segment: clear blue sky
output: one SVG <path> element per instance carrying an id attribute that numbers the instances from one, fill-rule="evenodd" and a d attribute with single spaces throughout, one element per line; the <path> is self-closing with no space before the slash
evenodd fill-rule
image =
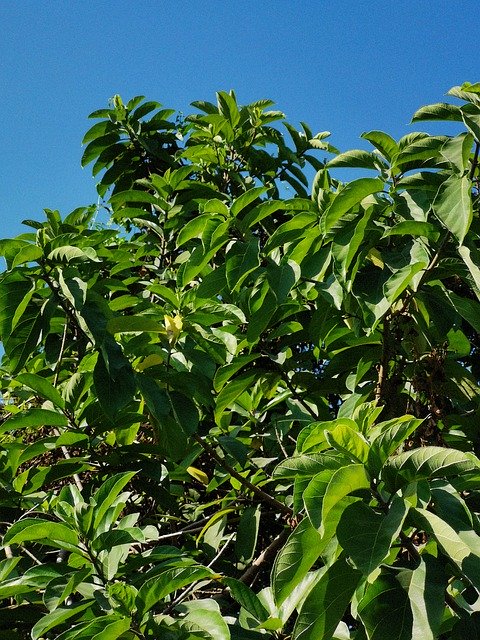
<path id="1" fill-rule="evenodd" d="M 389 3 L 371 0 L 174 0 L 96 1 L 68 0 L 41 2 L 37 0 L 0 0 L 0 93 L 1 127 L 0 238 L 22 232 L 21 219 L 42 217 L 42 208 L 59 208 L 64 215 L 75 207 L 97 201 L 89 167 L 80 169 L 81 138 L 91 123 L 86 118 L 91 111 L 106 106 L 109 98 L 117 92 L 125 99 L 140 94 L 187 113 L 189 102 L 199 99 L 214 100 L 215 90 L 234 88 L 241 103 L 265 97 L 272 98 L 294 124 L 303 119 L 315 129 L 332 131 L 332 143 L 343 150 L 366 145 L 357 139 L 364 130 L 382 129 L 398 137 L 413 129 L 408 123 L 413 112 L 421 105 L 442 100 L 443 95 L 452 85 L 480 80 L 478 36 L 478 0 L 404 0 Z"/>

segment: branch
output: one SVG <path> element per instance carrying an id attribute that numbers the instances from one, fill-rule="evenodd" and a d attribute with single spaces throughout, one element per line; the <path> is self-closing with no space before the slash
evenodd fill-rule
<path id="1" fill-rule="evenodd" d="M 269 504 L 279 511 L 291 517 L 293 513 L 290 508 L 250 482 L 234 469 L 224 458 L 219 455 L 215 449 L 200 436 L 195 433 L 192 437 L 196 440 L 201 447 L 226 471 L 233 477 L 238 480 L 243 487 L 249 489 L 261 501 Z"/>
<path id="2" fill-rule="evenodd" d="M 288 528 L 285 528 L 272 542 L 253 562 L 238 580 L 246 584 L 251 585 L 257 575 L 261 569 L 263 565 L 273 560 L 277 552 L 286 542 L 291 532 Z"/>

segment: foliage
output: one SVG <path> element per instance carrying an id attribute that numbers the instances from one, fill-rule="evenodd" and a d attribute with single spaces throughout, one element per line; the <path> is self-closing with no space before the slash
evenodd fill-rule
<path id="1" fill-rule="evenodd" d="M 3 343 L 0 442 L 0 516 L 4 557 L 0 562 L 0 638 L 221 640 L 262 638 L 388 640 L 476 638 L 479 634 L 480 554 L 480 432 L 478 428 L 480 369 L 480 229 L 479 212 L 480 85 L 465 84 L 448 92 L 462 103 L 423 106 L 412 120 L 454 121 L 458 135 L 409 133 L 397 141 L 379 130 L 361 134 L 374 149 L 339 152 L 327 142 L 328 131 L 314 135 L 305 123 L 298 132 L 266 99 L 240 108 L 233 92 L 218 92 L 217 103 L 193 102 L 197 113 L 186 118 L 140 96 L 124 104 L 117 95 L 110 106 L 90 115 L 97 121 L 85 135 L 84 166 L 90 163 L 111 222 L 98 225 L 95 207 L 78 208 L 65 217 L 48 209 L 44 221 L 25 220 L 29 232 L 0 242 L 7 268 L 0 277 L 0 335 Z M 348 168 L 361 169 L 365 176 L 341 183 Z"/>

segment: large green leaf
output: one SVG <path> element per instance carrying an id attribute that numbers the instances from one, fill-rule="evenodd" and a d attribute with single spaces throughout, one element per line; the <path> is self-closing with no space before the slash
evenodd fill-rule
<path id="1" fill-rule="evenodd" d="M 327 570 L 309 593 L 300 610 L 293 632 L 293 640 L 329 640 L 332 636 L 348 605 L 358 585 L 362 575 L 359 571 L 354 569 L 346 562 L 344 558 L 340 558 L 331 566 Z"/>
<path id="2" fill-rule="evenodd" d="M 366 197 L 371 194 L 383 191 L 384 187 L 383 181 L 377 178 L 360 178 L 344 185 L 336 195 L 332 203 L 326 211 L 322 220 L 324 230 L 327 232 L 353 207 L 358 204 Z"/>
<path id="3" fill-rule="evenodd" d="M 358 605 L 358 613 L 366 629 L 368 640 L 412 640 L 413 617 L 407 592 L 392 573 L 383 573 L 368 587 L 365 594 Z"/>
<path id="4" fill-rule="evenodd" d="M 78 534 L 70 528 L 63 524 L 39 518 L 25 518 L 18 521 L 9 528 L 5 534 L 3 541 L 3 545 L 22 544 L 28 541 L 36 541 L 49 546 L 58 546 L 62 548 L 66 545 L 68 549 L 78 546 Z"/>
<path id="5" fill-rule="evenodd" d="M 370 480 L 363 464 L 352 464 L 341 468 L 335 471 L 331 477 L 326 488 L 321 507 L 321 518 L 319 523 L 316 513 L 316 510 L 312 510 L 312 498 L 310 494 L 306 492 L 304 496 L 305 504 L 310 518 L 312 522 L 319 530 L 322 535 L 324 534 L 330 515 L 337 514 L 334 508 L 344 498 L 353 492 L 363 489 L 370 489 Z M 314 478 L 311 484 L 316 480 Z"/>
<path id="6" fill-rule="evenodd" d="M 480 462 L 474 454 L 435 446 L 427 446 L 402 453 L 389 460 L 382 470 L 382 477 L 388 489 L 393 492 L 410 482 L 429 478 L 457 476 L 465 472 L 480 469 Z"/>
<path id="7" fill-rule="evenodd" d="M 289 537 L 285 545 L 279 553 L 276 558 L 272 573 L 272 586 L 276 605 L 280 606 L 293 590 L 302 580 L 318 558 L 328 541 L 323 539 L 315 528 L 311 524 L 309 518 L 304 518 Z"/>
<path id="8" fill-rule="evenodd" d="M 407 591 L 413 617 L 411 640 L 437 640 L 445 610 L 445 594 L 447 582 L 442 563 L 436 558 L 428 554 L 422 554 L 418 567 L 413 570 L 403 570 L 398 575 L 398 580 Z"/>
<path id="9" fill-rule="evenodd" d="M 260 601 L 257 595 L 253 592 L 251 588 L 239 580 L 229 577 L 225 577 L 221 580 L 228 587 L 233 598 L 259 622 L 264 622 L 268 617 L 268 613 L 267 611 Z"/>
<path id="10" fill-rule="evenodd" d="M 473 214 L 472 210 L 471 193 L 471 183 L 467 176 L 460 177 L 452 174 L 440 187 L 432 205 L 433 212 L 449 231 L 453 234 L 461 245 L 467 233 L 471 223 Z"/>
<path id="11" fill-rule="evenodd" d="M 15 414 L 6 420 L 0 427 L 0 433 L 5 433 L 9 431 L 13 431 L 19 429 L 35 427 L 54 426 L 59 426 L 64 427 L 68 425 L 68 419 L 64 414 L 45 409 L 32 408 L 27 410 L 27 411 Z"/>
<path id="12" fill-rule="evenodd" d="M 474 534 L 467 544 L 454 529 L 441 518 L 426 509 L 416 508 L 411 510 L 413 522 L 421 529 L 425 530 L 429 534 L 433 536 L 448 558 L 455 563 L 458 567 L 477 589 L 480 589 L 480 537 Z"/>
<path id="13" fill-rule="evenodd" d="M 43 398 L 51 401 L 56 406 L 61 409 L 64 408 L 64 400 L 52 383 L 45 378 L 36 374 L 30 373 L 25 373 L 17 376 L 16 380 L 39 394 Z"/>
<path id="14" fill-rule="evenodd" d="M 201 566 L 190 566 L 186 567 L 175 567 L 164 571 L 152 578 L 146 580 L 140 589 L 137 596 L 136 601 L 137 606 L 141 614 L 145 613 L 170 594 L 197 581 L 205 579 L 212 579 L 215 574 L 212 570 Z"/>
<path id="15" fill-rule="evenodd" d="M 373 475 L 378 475 L 383 465 L 386 461 L 415 430 L 422 424 L 423 420 L 406 415 L 377 425 L 370 431 L 369 436 L 372 442 L 369 453 L 368 460 L 368 469 Z"/>
<path id="16" fill-rule="evenodd" d="M 409 505 L 396 495 L 387 514 L 377 513 L 362 501 L 354 502 L 345 509 L 340 519 L 337 529 L 338 541 L 357 568 L 367 576 L 379 566 L 389 553 L 392 545 L 399 534 L 408 511 Z"/>

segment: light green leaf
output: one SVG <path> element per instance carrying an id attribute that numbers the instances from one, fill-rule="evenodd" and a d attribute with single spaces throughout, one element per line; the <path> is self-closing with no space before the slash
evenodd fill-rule
<path id="1" fill-rule="evenodd" d="M 407 287 L 413 285 L 411 289 L 415 290 L 416 288 L 413 282 L 414 276 L 427 267 L 427 262 L 416 262 L 416 263 L 403 267 L 397 271 L 384 283 L 383 288 L 384 294 L 389 303 L 391 304 L 400 297 Z"/>
<path id="2" fill-rule="evenodd" d="M 388 461 L 382 471 L 382 477 L 389 491 L 394 492 L 399 488 L 411 482 L 429 478 L 457 476 L 465 472 L 480 469 L 480 460 L 472 453 L 434 446 L 426 446 L 401 453 Z"/>
<path id="3" fill-rule="evenodd" d="M 25 518 L 18 521 L 9 528 L 5 534 L 3 541 L 3 545 L 22 544 L 28 541 L 39 541 L 43 544 L 50 546 L 56 546 L 57 544 L 63 548 L 62 543 L 66 543 L 69 547 L 74 546 L 78 546 L 78 538 L 77 533 L 70 528 L 63 524 L 38 518 Z"/>
<path id="4" fill-rule="evenodd" d="M 331 430 L 326 432 L 326 438 L 329 444 L 335 449 L 349 457 L 352 462 L 357 462 L 366 463 L 369 455 L 369 445 L 364 437 L 359 433 L 357 429 L 353 429 L 349 426 L 344 424 L 339 424 Z"/>
<path id="5" fill-rule="evenodd" d="M 436 558 L 428 554 L 422 554 L 418 567 L 412 571 L 404 570 L 398 574 L 398 580 L 407 591 L 413 616 L 413 624 L 411 640 L 437 640 L 445 610 L 445 592 L 447 585 L 443 564 Z"/>
<path id="6" fill-rule="evenodd" d="M 369 195 L 383 191 L 384 187 L 383 181 L 377 178 L 359 178 L 348 183 L 339 190 L 333 201 L 327 209 L 322 220 L 324 230 L 327 232 L 351 209 Z"/>
<path id="7" fill-rule="evenodd" d="M 462 175 L 465 173 L 468 168 L 470 162 L 470 158 L 473 142 L 473 135 L 464 133 L 447 140 L 441 148 L 441 155 L 450 163 L 456 172 Z"/>
<path id="8" fill-rule="evenodd" d="M 243 210 L 249 205 L 262 195 L 266 191 L 266 187 L 254 187 L 241 195 L 235 200 L 231 206 L 231 214 L 236 217 Z"/>
<path id="9" fill-rule="evenodd" d="M 68 425 L 68 420 L 65 415 L 50 410 L 33 408 L 23 412 L 15 414 L 6 420 L 0 427 L 0 433 L 4 433 L 15 430 L 25 428 L 51 426 L 59 426 L 64 427 Z"/>
<path id="10" fill-rule="evenodd" d="M 361 135 L 362 138 L 367 140 L 391 163 L 393 162 L 399 150 L 396 141 L 388 134 L 382 131 L 372 130 L 373 131 L 366 132 Z"/>
<path id="11" fill-rule="evenodd" d="M 369 433 L 369 437 L 372 442 L 367 466 L 370 472 L 376 476 L 380 471 L 384 463 L 417 428 L 422 424 L 423 420 L 414 418 L 411 416 L 406 415 L 395 419 L 377 424 Z"/>
<path id="12" fill-rule="evenodd" d="M 92 531 L 95 532 L 100 528 L 105 517 L 110 507 L 115 501 L 123 489 L 134 476 L 136 471 L 131 472 L 125 472 L 112 475 L 106 480 L 94 494 L 93 499 L 95 506 L 93 512 L 94 517 L 92 525 Z"/>
<path id="13" fill-rule="evenodd" d="M 309 593 L 300 610 L 293 632 L 292 640 L 326 640 L 331 638 L 347 607 L 361 579 L 361 572 L 352 568 L 344 559 L 340 558 L 331 566 L 327 570 Z"/>
<path id="14" fill-rule="evenodd" d="M 84 601 L 76 603 L 64 608 L 59 608 L 52 612 L 42 617 L 34 626 L 31 632 L 32 640 L 39 640 L 51 629 L 77 616 L 94 605 L 94 600 L 84 600 Z"/>
<path id="15" fill-rule="evenodd" d="M 14 259 L 12 265 L 13 268 L 20 265 L 25 263 L 36 262 L 43 254 L 43 250 L 39 246 L 35 245 L 26 245 L 19 250 Z"/>
<path id="16" fill-rule="evenodd" d="M 84 261 L 92 261 L 97 262 L 101 261 L 97 257 L 96 251 L 90 247 L 81 248 L 73 246 L 63 246 L 54 249 L 48 254 L 47 259 L 55 262 L 59 262 Z"/>
<path id="17" fill-rule="evenodd" d="M 360 489 L 370 489 L 370 480 L 363 464 L 353 464 L 340 468 L 334 472 L 328 484 L 322 501 L 321 522 L 312 521 L 310 508 L 309 516 L 313 524 L 318 528 L 321 535 L 323 535 L 328 522 L 330 513 L 337 504 L 345 497 L 351 493 Z M 307 505 L 307 498 L 305 497 L 306 507 Z"/>
<path id="18" fill-rule="evenodd" d="M 398 536 L 410 506 L 401 498 L 395 496 L 387 515 L 377 513 L 362 501 L 354 502 L 345 509 L 340 519 L 337 529 L 337 535 L 339 543 L 352 560 L 357 568 L 367 576 L 378 567 L 390 552 L 391 546 Z"/>
<path id="19" fill-rule="evenodd" d="M 383 236 L 384 238 L 395 235 L 410 235 L 416 237 L 424 237 L 436 241 L 440 235 L 438 229 L 432 224 L 427 222 L 410 220 L 401 222 L 386 230 Z"/>
<path id="20" fill-rule="evenodd" d="M 472 549 L 471 544 L 467 544 L 454 529 L 441 518 L 435 514 L 425 509 L 416 508 L 411 510 L 412 518 L 416 525 L 434 537 L 444 552 L 459 568 L 478 590 L 480 587 L 480 557 L 478 553 L 480 546 L 480 537 L 476 535 L 476 549 Z"/>
<path id="21" fill-rule="evenodd" d="M 308 518 L 304 518 L 289 537 L 285 545 L 277 555 L 272 574 L 272 586 L 276 605 L 280 606 L 283 602 L 300 583 L 318 558 L 325 547 L 330 541 L 322 538 L 318 532 L 312 525 Z"/>
<path id="22" fill-rule="evenodd" d="M 461 122 L 462 118 L 462 113 L 459 106 L 446 103 L 437 103 L 424 106 L 415 112 L 412 118 L 412 122 L 425 121 L 433 121 L 437 120 L 448 121 L 456 121 Z"/>
<path id="23" fill-rule="evenodd" d="M 358 605 L 358 613 L 366 629 L 368 640 L 412 640 L 413 617 L 407 592 L 393 574 L 385 573 L 379 576 L 367 589 L 365 594 Z"/>
<path id="24" fill-rule="evenodd" d="M 61 409 L 64 408 L 64 401 L 61 395 L 47 379 L 36 374 L 29 373 L 25 373 L 17 376 L 16 381 L 28 387 L 39 394 L 43 398 L 50 400 L 53 404 Z"/>
<path id="25" fill-rule="evenodd" d="M 139 591 L 136 600 L 137 608 L 142 615 L 152 608 L 156 603 L 162 600 L 171 593 L 200 580 L 213 578 L 214 572 L 206 567 L 198 566 L 190 566 L 186 567 L 175 567 L 164 571 L 152 578 L 145 581 Z"/>
<path id="26" fill-rule="evenodd" d="M 384 165 L 386 167 L 379 156 L 371 152 L 363 150 L 355 150 L 357 149 L 347 151 L 336 156 L 327 163 L 327 167 L 332 168 L 342 167 L 355 168 L 364 168 L 378 170 Z"/>
<path id="27" fill-rule="evenodd" d="M 433 211 L 436 216 L 449 231 L 453 234 L 461 245 L 470 227 L 472 219 L 471 183 L 468 177 L 460 177 L 452 174 L 440 187 L 438 191 L 432 206 Z"/>

